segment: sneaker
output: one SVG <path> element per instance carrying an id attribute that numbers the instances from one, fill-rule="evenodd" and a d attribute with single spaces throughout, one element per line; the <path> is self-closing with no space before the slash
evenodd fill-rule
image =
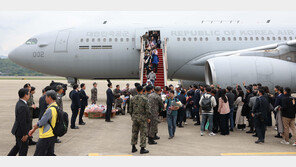
<path id="1" fill-rule="evenodd" d="M 291 143 L 284 141 L 286 140 L 283 140 L 279 143 L 283 144 L 288 145 Z"/>
<path id="2" fill-rule="evenodd" d="M 186 122 L 184 122 L 184 125 L 188 125 L 188 123 Z"/>
<path id="3" fill-rule="evenodd" d="M 211 136 L 215 136 L 216 134 L 212 132 L 208 135 Z"/>
<path id="4" fill-rule="evenodd" d="M 296 146 L 296 142 L 291 145 Z"/>
<path id="5" fill-rule="evenodd" d="M 200 133 L 202 137 L 204 134 L 203 132 Z"/>

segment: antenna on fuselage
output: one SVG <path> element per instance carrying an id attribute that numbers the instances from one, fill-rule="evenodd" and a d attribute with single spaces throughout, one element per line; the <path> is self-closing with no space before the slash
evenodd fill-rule
<path id="1" fill-rule="evenodd" d="M 103 24 L 106 24 L 107 22 L 108 21 L 104 21 Z"/>

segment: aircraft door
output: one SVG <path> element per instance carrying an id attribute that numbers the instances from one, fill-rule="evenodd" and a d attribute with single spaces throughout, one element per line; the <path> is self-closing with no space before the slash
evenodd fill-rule
<path id="1" fill-rule="evenodd" d="M 68 40 L 70 32 L 70 30 L 63 30 L 59 32 L 56 39 L 55 43 L 55 47 L 54 51 L 57 52 L 67 52 Z"/>
<path id="2" fill-rule="evenodd" d="M 147 31 L 148 33 L 148 29 L 137 29 L 136 31 L 136 35 L 135 39 L 137 39 L 135 41 L 136 49 L 140 50 L 141 48 L 141 38 Z"/>

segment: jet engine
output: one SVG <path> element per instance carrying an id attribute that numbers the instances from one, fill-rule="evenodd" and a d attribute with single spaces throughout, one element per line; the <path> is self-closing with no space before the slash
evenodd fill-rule
<path id="1" fill-rule="evenodd" d="M 207 84 L 218 84 L 222 87 L 230 86 L 234 86 L 237 84 L 241 85 L 245 80 L 246 85 L 256 83 L 260 83 L 269 87 L 269 88 L 273 88 L 276 84 L 285 87 L 289 87 L 293 90 L 296 90 L 296 65 L 295 63 L 277 59 L 273 58 L 264 57 L 246 56 L 247 57 L 239 56 L 228 56 L 226 57 L 218 57 L 207 60 L 205 67 L 205 80 Z"/>

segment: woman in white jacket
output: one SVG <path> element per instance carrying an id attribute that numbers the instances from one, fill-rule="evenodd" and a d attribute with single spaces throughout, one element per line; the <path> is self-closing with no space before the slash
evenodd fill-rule
<path id="1" fill-rule="evenodd" d="M 242 90 L 238 90 L 238 96 L 235 102 L 234 101 L 234 106 L 237 107 L 237 111 L 236 118 L 235 122 L 237 126 L 237 129 L 242 129 L 243 131 L 246 127 L 246 120 L 245 116 L 243 116 L 241 115 L 243 104 L 244 104 L 243 101 L 244 94 Z"/>

